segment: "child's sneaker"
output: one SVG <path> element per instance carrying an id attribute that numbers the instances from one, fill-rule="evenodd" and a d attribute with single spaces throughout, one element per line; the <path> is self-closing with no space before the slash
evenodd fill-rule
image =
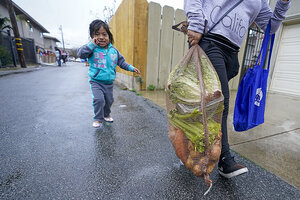
<path id="1" fill-rule="evenodd" d="M 218 170 L 220 175 L 226 178 L 231 178 L 242 174 L 248 172 L 248 168 L 240 164 L 238 164 L 234 161 L 233 157 L 228 159 L 227 160 L 224 156 L 219 162 L 218 166 Z"/>
<path id="2" fill-rule="evenodd" d="M 112 123 L 114 121 L 112 117 L 108 116 L 103 118 L 105 119 L 104 120 L 107 122 Z"/>
<path id="3" fill-rule="evenodd" d="M 96 128 L 98 128 L 102 127 L 102 123 L 98 121 L 94 121 L 93 123 L 93 127 Z"/>

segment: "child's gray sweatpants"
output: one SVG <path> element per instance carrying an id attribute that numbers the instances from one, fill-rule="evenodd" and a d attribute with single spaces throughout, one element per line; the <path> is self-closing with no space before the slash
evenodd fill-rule
<path id="1" fill-rule="evenodd" d="M 90 80 L 90 85 L 92 92 L 93 100 L 94 116 L 94 120 L 96 120 L 102 122 L 104 118 L 110 115 L 111 111 L 110 109 L 114 101 L 113 96 L 113 84 L 108 85 L 102 84 L 98 82 Z"/>

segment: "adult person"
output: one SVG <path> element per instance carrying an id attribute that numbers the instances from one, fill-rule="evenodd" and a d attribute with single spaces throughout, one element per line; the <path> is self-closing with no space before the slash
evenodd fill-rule
<path id="1" fill-rule="evenodd" d="M 58 66 L 61 66 L 61 50 L 59 48 L 55 47 L 56 58 L 57 60 Z"/>
<path id="2" fill-rule="evenodd" d="M 191 0 L 184 0 L 184 10 L 188 20 L 188 39 L 191 46 L 199 44 L 211 61 L 219 77 L 224 97 L 224 108 L 222 122 L 222 149 L 220 159 L 218 165 L 218 170 L 221 175 L 227 178 L 231 178 L 244 173 L 248 172 L 247 167 L 236 163 L 230 152 L 227 130 L 227 121 L 229 106 L 229 90 L 228 81 L 232 78 L 237 75 L 239 67 L 238 56 L 238 51 L 246 36 L 249 26 L 254 22 L 263 30 L 265 30 L 270 20 L 271 25 L 271 33 L 276 32 L 285 16 L 290 4 L 290 0 L 278 0 L 273 13 L 266 0 Z M 225 17 L 220 20 L 223 15 Z"/>

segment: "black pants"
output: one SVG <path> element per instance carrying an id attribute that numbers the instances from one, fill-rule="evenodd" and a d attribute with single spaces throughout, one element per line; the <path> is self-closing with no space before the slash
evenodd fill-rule
<path id="1" fill-rule="evenodd" d="M 228 84 L 229 80 L 236 76 L 238 73 L 239 68 L 238 55 L 238 48 L 236 51 L 231 49 L 216 42 L 204 39 L 203 39 L 198 43 L 205 52 L 209 58 L 213 65 L 219 77 L 221 84 L 222 92 L 224 96 L 224 109 L 223 113 L 221 130 L 222 132 L 222 145 L 221 158 L 224 157 L 229 158 L 231 157 L 229 145 L 228 140 L 227 125 L 227 121 L 229 106 L 229 97 L 230 93 Z"/>

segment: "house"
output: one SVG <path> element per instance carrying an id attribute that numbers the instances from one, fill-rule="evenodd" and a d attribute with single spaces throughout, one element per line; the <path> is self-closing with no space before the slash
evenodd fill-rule
<path id="1" fill-rule="evenodd" d="M 57 38 L 51 36 L 45 35 L 44 36 L 44 50 L 48 51 L 55 52 L 55 51 L 54 47 L 57 46 L 56 43 L 57 42 L 61 43 L 60 42 Z"/>
<path id="2" fill-rule="evenodd" d="M 44 38 L 43 34 L 45 33 L 49 33 L 50 32 L 46 29 L 38 22 L 22 9 L 16 3 L 12 2 L 16 17 L 20 36 L 22 39 L 25 57 L 26 62 L 36 62 L 36 55 L 35 57 L 36 50 L 40 48 L 44 48 Z M 0 0 L 0 9 L 1 17 L 8 17 L 9 19 L 9 14 L 5 0 Z M 14 34 L 12 30 L 10 35 L 14 36 Z"/>

